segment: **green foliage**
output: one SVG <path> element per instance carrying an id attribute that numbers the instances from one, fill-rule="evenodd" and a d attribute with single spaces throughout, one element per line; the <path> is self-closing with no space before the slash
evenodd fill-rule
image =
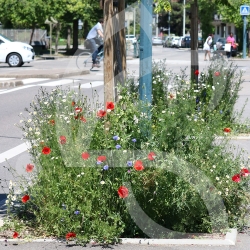
<path id="1" fill-rule="evenodd" d="M 69 232 L 76 233 L 77 241 L 83 244 L 91 240 L 102 243 L 116 242 L 118 237 L 156 237 L 161 238 L 182 237 L 184 233 L 220 232 L 230 227 L 243 227 L 246 208 L 250 197 L 246 194 L 248 178 L 244 171 L 248 171 L 239 155 L 235 157 L 231 152 L 227 138 L 229 132 L 222 134 L 225 126 L 233 130 L 234 114 L 226 111 L 232 108 L 236 100 L 241 80 L 233 66 L 211 65 L 207 72 L 201 73 L 198 87 L 189 81 L 183 71 L 178 75 L 166 70 L 164 62 L 154 64 L 152 81 L 153 93 L 153 102 L 150 108 L 139 100 L 138 93 L 127 86 L 118 88 L 119 98 L 114 107 L 107 107 L 107 113 L 99 113 L 104 109 L 95 91 L 90 101 L 82 93 L 57 88 L 50 93 L 42 89 L 36 97 L 28 111 L 31 117 L 22 119 L 20 126 L 31 145 L 30 151 L 36 171 L 29 173 L 28 182 L 22 182 L 22 194 L 17 197 L 18 206 L 12 203 L 10 196 L 8 201 L 19 217 L 24 219 L 25 223 L 45 235 L 64 237 Z M 117 192 L 121 186 L 127 187 L 128 197 L 120 198 Z M 24 194 L 28 194 L 31 199 L 25 203 L 19 202 Z M 236 174 L 239 174 L 240 182 L 232 181 Z M 49 148 L 51 152 L 44 152 L 45 147 Z M 223 136 L 219 140 L 215 134 Z M 105 156 L 102 160 L 98 156 Z"/>

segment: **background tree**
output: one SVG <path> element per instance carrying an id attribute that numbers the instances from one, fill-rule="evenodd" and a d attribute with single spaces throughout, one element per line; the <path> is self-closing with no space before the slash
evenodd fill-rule
<path id="1" fill-rule="evenodd" d="M 0 14 L 1 20 L 3 20 L 8 23 L 8 22 L 12 24 L 14 29 L 15 28 L 31 28 L 32 30 L 30 38 L 30 44 L 31 44 L 33 36 L 34 30 L 38 25 L 43 24 L 44 24 L 45 18 L 49 13 L 50 15 L 50 5 L 51 7 L 53 1 L 51 0 L 22 0 L 18 1 L 14 0 L 0 0 Z"/>

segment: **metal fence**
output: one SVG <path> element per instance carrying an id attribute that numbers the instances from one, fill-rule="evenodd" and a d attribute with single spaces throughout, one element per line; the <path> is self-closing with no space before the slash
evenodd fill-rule
<path id="1" fill-rule="evenodd" d="M 31 29 L 0 29 L 0 34 L 1 34 L 7 37 L 13 41 L 16 41 L 28 43 L 30 42 L 30 38 L 32 31 Z M 39 29 L 35 29 L 34 32 L 32 40 L 32 42 L 37 41 L 45 40 L 47 36 L 47 31 L 45 30 Z"/>

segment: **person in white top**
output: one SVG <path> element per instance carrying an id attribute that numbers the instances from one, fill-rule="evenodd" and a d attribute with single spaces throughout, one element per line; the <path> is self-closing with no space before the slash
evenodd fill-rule
<path id="1" fill-rule="evenodd" d="M 213 41 L 213 38 L 214 34 L 209 34 L 209 35 L 206 40 L 204 44 L 203 50 L 205 50 L 205 55 L 204 60 L 207 61 L 207 60 L 206 58 L 208 54 L 209 61 L 211 59 L 210 56 L 210 48 Z"/>
<path id="2" fill-rule="evenodd" d="M 98 54 L 102 49 L 103 48 L 103 44 L 98 47 L 96 42 L 96 38 L 97 40 L 99 36 L 100 37 L 103 39 L 103 19 L 100 19 L 96 25 L 90 30 L 87 36 L 87 40 L 89 45 L 88 45 L 90 50 L 92 54 L 92 61 L 93 63 L 92 68 L 95 67 L 100 67 L 99 63 L 98 65 L 96 59 Z"/>

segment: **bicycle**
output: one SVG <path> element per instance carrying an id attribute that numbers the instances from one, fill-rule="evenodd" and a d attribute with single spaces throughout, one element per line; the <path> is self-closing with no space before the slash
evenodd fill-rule
<path id="1" fill-rule="evenodd" d="M 91 66 L 90 70 L 92 70 L 92 53 L 85 51 L 81 53 L 77 56 L 76 62 L 76 66 L 77 64 L 78 69 L 82 70 L 89 65 Z M 104 57 L 104 53 L 103 49 L 97 54 L 96 63 L 99 64 L 100 64 L 101 60 L 102 62 Z"/>

